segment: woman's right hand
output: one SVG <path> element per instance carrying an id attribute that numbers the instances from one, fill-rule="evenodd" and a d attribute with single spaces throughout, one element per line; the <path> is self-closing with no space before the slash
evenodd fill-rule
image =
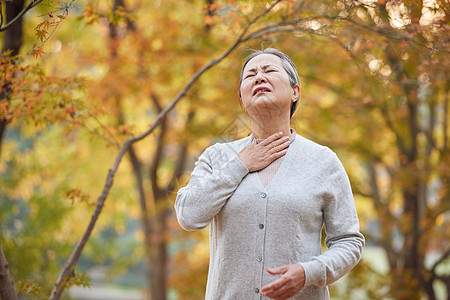
<path id="1" fill-rule="evenodd" d="M 284 136 L 280 131 L 270 136 L 264 140 L 257 144 L 255 139 L 250 145 L 246 147 L 238 154 L 238 158 L 242 161 L 249 171 L 249 172 L 253 172 L 258 171 L 266 167 L 275 160 L 283 156 L 287 153 L 287 147 L 290 145 L 289 136 Z"/>

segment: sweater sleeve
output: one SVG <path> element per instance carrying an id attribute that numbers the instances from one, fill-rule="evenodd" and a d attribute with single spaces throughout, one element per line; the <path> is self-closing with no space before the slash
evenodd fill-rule
<path id="1" fill-rule="evenodd" d="M 331 157 L 328 161 L 324 176 L 326 188 L 323 193 L 324 201 L 324 205 L 322 209 L 326 232 L 327 236 L 325 242 L 328 248 L 322 255 L 312 257 L 310 261 L 301 264 L 304 268 L 306 277 L 305 282 L 305 286 L 309 285 L 326 286 L 337 280 L 348 272 L 359 262 L 365 241 L 364 237 L 359 230 L 359 223 L 349 180 L 344 168 L 335 154 L 331 152 Z"/>
<path id="2" fill-rule="evenodd" d="M 179 189 L 175 203 L 175 208 L 178 222 L 184 230 L 198 230 L 206 227 L 220 210 L 233 193 L 248 172 L 247 167 L 241 162 L 235 154 L 230 160 L 223 156 L 214 144 L 205 150 L 196 163 L 188 184 L 184 187 Z"/>

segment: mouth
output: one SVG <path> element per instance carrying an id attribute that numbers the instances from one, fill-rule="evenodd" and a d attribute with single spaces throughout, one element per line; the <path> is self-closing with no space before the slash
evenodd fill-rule
<path id="1" fill-rule="evenodd" d="M 267 88 L 263 87 L 258 87 L 260 88 L 256 88 L 253 92 L 253 96 L 255 96 L 257 94 L 262 93 L 271 92 L 271 90 Z"/>

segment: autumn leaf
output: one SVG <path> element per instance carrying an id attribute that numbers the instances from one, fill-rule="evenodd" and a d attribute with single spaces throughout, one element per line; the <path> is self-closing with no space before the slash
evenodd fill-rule
<path id="1" fill-rule="evenodd" d="M 42 49 L 41 47 L 36 47 L 32 49 L 31 53 L 34 58 L 39 58 L 37 57 L 41 58 L 46 54 Z"/>
<path id="2" fill-rule="evenodd" d="M 35 34 L 37 38 L 38 39 L 42 41 L 44 41 L 45 37 L 46 39 L 47 31 L 43 29 L 41 29 L 43 30 L 39 29 L 37 29 Z"/>
<path id="3" fill-rule="evenodd" d="M 89 203 L 89 195 L 85 194 L 82 190 L 78 188 L 74 188 L 66 192 L 66 197 L 71 201 L 72 205 L 76 202 L 74 201 L 84 202 L 89 204 L 90 205 L 93 203 Z"/>

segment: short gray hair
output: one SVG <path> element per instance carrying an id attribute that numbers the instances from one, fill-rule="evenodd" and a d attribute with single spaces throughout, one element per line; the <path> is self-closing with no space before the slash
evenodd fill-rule
<path id="1" fill-rule="evenodd" d="M 241 86 L 243 78 L 243 73 L 246 66 L 250 60 L 259 55 L 264 54 L 271 54 L 276 56 L 280 58 L 282 62 L 282 66 L 289 76 L 289 80 L 292 87 L 296 85 L 296 84 L 300 85 L 299 77 L 296 66 L 293 62 L 287 55 L 280 51 L 274 48 L 267 48 L 263 50 L 254 50 L 246 59 L 243 64 L 240 75 L 239 84 L 239 96 L 241 99 Z M 296 101 L 291 104 L 290 117 L 292 117 L 295 111 L 298 106 L 299 100 Z"/>

